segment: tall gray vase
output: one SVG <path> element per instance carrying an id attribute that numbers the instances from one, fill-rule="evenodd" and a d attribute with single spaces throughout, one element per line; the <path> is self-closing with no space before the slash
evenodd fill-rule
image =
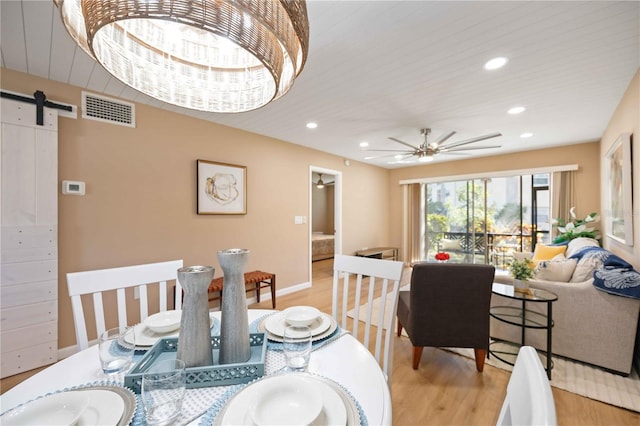
<path id="1" fill-rule="evenodd" d="M 191 266 L 178 269 L 177 277 L 184 291 L 184 297 L 178 343 L 177 358 L 184 361 L 186 367 L 213 366 L 213 360 L 208 299 L 208 288 L 214 275 L 215 269 L 211 266 Z"/>
<path id="2" fill-rule="evenodd" d="M 217 257 L 224 274 L 221 307 L 220 353 L 219 358 L 220 364 L 241 363 L 248 361 L 251 355 L 248 325 L 248 312 L 247 308 L 244 275 L 244 269 L 248 260 L 249 251 L 245 249 L 230 249 L 217 252 Z"/>

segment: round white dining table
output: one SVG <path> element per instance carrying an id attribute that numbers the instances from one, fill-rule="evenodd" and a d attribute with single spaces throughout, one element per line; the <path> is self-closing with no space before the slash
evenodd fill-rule
<path id="1" fill-rule="evenodd" d="M 340 337 L 312 352 L 309 365 L 309 372 L 331 379 L 346 388 L 360 405 L 369 425 L 390 425 L 392 420 L 391 398 L 388 385 L 382 371 L 374 357 L 359 341 L 346 332 Z M 93 382 L 104 379 L 99 361 L 97 345 L 94 345 L 54 364 L 22 382 L 0 396 L 0 412 L 4 412 L 14 407 L 43 395 L 63 389 Z M 249 314 L 249 323 L 275 311 L 250 309 Z M 219 320 L 220 312 L 213 312 Z M 199 419 L 195 419 L 191 424 L 198 424 Z"/>

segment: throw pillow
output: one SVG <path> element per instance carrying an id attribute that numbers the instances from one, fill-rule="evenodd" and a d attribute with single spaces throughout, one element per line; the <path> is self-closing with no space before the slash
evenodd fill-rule
<path id="1" fill-rule="evenodd" d="M 601 258 L 590 256 L 583 256 L 578 262 L 570 282 L 582 282 L 587 280 L 593 278 L 593 274 L 595 270 L 603 267 L 603 262 Z"/>
<path id="2" fill-rule="evenodd" d="M 461 244 L 461 240 L 442 239 L 440 245 L 440 249 L 443 251 L 461 251 L 462 249 Z"/>
<path id="3" fill-rule="evenodd" d="M 586 247 L 598 247 L 600 246 L 598 241 L 594 239 L 590 238 L 583 237 L 579 237 L 569 241 L 566 252 L 566 257 L 571 257 L 583 248 Z"/>
<path id="4" fill-rule="evenodd" d="M 537 244 L 534 252 L 533 259 L 534 263 L 538 263 L 543 260 L 549 260 L 553 259 L 556 255 L 560 254 L 564 254 L 567 248 L 566 246 L 549 246 L 542 244 Z"/>
<path id="5" fill-rule="evenodd" d="M 555 257 L 551 260 L 544 260 L 539 262 L 535 269 L 534 274 L 535 278 L 541 280 L 559 282 L 569 282 L 576 268 L 577 263 L 577 259 L 567 259 L 561 254 Z"/>

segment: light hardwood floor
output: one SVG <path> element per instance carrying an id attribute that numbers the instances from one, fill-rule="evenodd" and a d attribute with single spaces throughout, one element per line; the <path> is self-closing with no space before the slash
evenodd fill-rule
<path id="1" fill-rule="evenodd" d="M 460 356 L 435 348 L 425 348 L 419 370 L 411 369 L 411 345 L 407 338 L 396 338 L 395 343 L 392 391 L 393 405 L 393 424 L 398 425 L 488 425 L 495 424 L 505 393 L 510 373 L 485 364 L 484 373 L 476 373 L 474 360 Z M 640 424 L 640 414 L 588 399 L 556 388 L 552 388 L 554 396 L 559 425 L 606 425 L 635 426 Z M 332 260 L 314 262 L 313 288 L 277 298 L 277 309 L 298 305 L 312 305 L 325 312 L 331 311 Z M 2 393 L 34 373 L 28 372 L 0 380 Z M 250 307 L 271 308 L 270 301 L 265 301 Z M 409 281 L 410 271 L 405 274 L 404 283 Z"/>

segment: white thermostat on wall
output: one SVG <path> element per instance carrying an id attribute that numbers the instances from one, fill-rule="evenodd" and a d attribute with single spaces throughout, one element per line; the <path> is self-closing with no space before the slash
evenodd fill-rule
<path id="1" fill-rule="evenodd" d="M 85 195 L 85 183 L 76 181 L 66 181 L 66 180 L 62 182 L 62 193 L 70 195 Z"/>

